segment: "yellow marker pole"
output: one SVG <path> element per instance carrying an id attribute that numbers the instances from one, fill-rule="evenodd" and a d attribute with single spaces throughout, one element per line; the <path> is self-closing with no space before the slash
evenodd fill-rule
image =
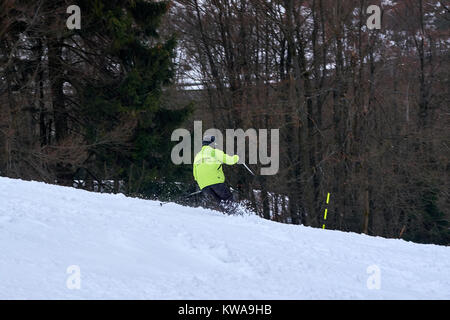
<path id="1" fill-rule="evenodd" d="M 322 229 L 325 229 L 325 222 L 327 218 L 327 208 L 325 208 L 324 219 L 324 223 L 322 227 Z M 330 193 L 328 193 L 327 196 L 326 204 L 328 204 L 329 203 Z"/>

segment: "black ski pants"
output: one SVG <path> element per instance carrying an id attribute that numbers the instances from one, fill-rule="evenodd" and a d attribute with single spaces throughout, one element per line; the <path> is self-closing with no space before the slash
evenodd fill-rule
<path id="1" fill-rule="evenodd" d="M 224 183 L 220 183 L 212 185 L 203 188 L 201 191 L 207 195 L 211 196 L 213 198 L 219 203 L 222 201 L 227 201 L 225 202 L 231 201 L 233 200 L 233 196 L 228 186 Z"/>

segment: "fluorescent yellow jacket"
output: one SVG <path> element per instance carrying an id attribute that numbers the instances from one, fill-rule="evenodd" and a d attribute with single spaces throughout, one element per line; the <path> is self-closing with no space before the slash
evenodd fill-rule
<path id="1" fill-rule="evenodd" d="M 237 163 L 239 159 L 238 155 L 230 156 L 218 149 L 215 149 L 209 146 L 203 146 L 200 152 L 194 157 L 193 172 L 194 178 L 197 182 L 201 190 L 202 189 L 207 186 L 219 183 L 223 183 L 225 181 L 225 177 L 222 168 L 222 164 L 232 165 Z"/>

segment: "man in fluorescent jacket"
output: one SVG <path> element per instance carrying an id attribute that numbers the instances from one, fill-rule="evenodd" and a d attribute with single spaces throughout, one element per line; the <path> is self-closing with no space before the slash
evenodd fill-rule
<path id="1" fill-rule="evenodd" d="M 232 202 L 233 198 L 232 194 L 225 182 L 225 177 L 222 168 L 222 164 L 233 165 L 239 161 L 238 155 L 230 156 L 218 149 L 211 147 L 215 140 L 214 136 L 205 135 L 203 139 L 202 144 L 202 150 L 194 157 L 193 172 L 194 178 L 203 192 L 204 193 L 210 196 L 219 203 L 223 202 L 227 203 Z"/>

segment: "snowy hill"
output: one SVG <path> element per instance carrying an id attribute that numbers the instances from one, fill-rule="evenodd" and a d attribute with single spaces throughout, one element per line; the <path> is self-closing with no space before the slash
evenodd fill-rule
<path id="1" fill-rule="evenodd" d="M 403 241 L 271 222 L 255 216 L 229 217 L 213 211 L 170 204 L 160 207 L 158 202 L 127 198 L 122 195 L 101 194 L 40 183 L 0 178 L 0 299 L 450 299 L 450 247 L 416 244 Z"/>

